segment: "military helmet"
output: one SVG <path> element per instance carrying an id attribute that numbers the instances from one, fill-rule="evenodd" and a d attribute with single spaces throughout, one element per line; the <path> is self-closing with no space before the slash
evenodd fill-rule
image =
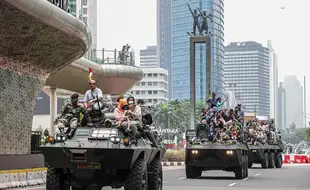
<path id="1" fill-rule="evenodd" d="M 71 99 L 78 98 L 80 96 L 76 93 L 75 93 L 71 95 Z"/>

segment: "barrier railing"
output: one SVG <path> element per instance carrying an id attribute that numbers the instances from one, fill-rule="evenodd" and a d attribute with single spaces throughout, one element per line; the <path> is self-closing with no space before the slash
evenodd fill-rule
<path id="1" fill-rule="evenodd" d="M 135 66 L 135 53 L 133 50 L 129 51 L 125 50 L 120 51 L 116 49 L 112 50 L 103 49 L 99 50 L 95 49 L 90 49 L 86 54 L 84 57 L 96 63 L 101 64 L 117 64 L 126 65 Z"/>
<path id="2" fill-rule="evenodd" d="M 33 168 L 35 169 L 15 170 L 4 170 L 0 171 L 0 189 L 19 188 L 23 187 L 30 186 L 42 185 L 46 183 L 46 177 L 47 169 L 45 168 Z"/>

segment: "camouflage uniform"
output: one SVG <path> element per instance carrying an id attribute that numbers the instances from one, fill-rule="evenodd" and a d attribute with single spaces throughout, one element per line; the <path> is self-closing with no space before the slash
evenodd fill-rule
<path id="1" fill-rule="evenodd" d="M 55 125 L 58 124 L 58 128 L 64 128 L 69 125 L 70 127 L 70 132 L 68 133 L 72 133 L 75 131 L 79 124 L 81 119 L 81 114 L 83 114 L 86 119 L 90 124 L 91 120 L 91 119 L 84 107 L 83 107 L 80 105 L 73 106 L 71 102 L 66 104 L 62 107 L 61 113 L 56 119 L 54 123 Z"/>

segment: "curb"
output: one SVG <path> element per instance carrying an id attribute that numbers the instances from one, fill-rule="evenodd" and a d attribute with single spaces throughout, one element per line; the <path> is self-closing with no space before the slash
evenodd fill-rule
<path id="1" fill-rule="evenodd" d="M 185 162 L 162 162 L 162 166 L 185 166 Z"/>

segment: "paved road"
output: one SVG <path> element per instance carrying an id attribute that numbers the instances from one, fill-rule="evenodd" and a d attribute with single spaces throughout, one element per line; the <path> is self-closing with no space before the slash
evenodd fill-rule
<path id="1" fill-rule="evenodd" d="M 264 190 L 268 189 L 277 190 L 310 190 L 310 164 L 305 165 L 284 165 L 284 167 L 280 169 L 267 169 L 254 168 L 249 170 L 249 177 L 243 180 L 238 180 L 234 179 L 234 174 L 226 172 L 218 171 L 212 171 L 204 172 L 202 177 L 199 179 L 185 179 L 184 167 L 173 167 L 165 170 L 164 175 L 164 190 L 224 190 L 228 189 L 245 190 Z M 28 190 L 45 190 L 45 187 L 32 187 L 30 188 L 25 188 Z M 112 190 L 109 188 L 104 188 L 104 190 Z"/>

